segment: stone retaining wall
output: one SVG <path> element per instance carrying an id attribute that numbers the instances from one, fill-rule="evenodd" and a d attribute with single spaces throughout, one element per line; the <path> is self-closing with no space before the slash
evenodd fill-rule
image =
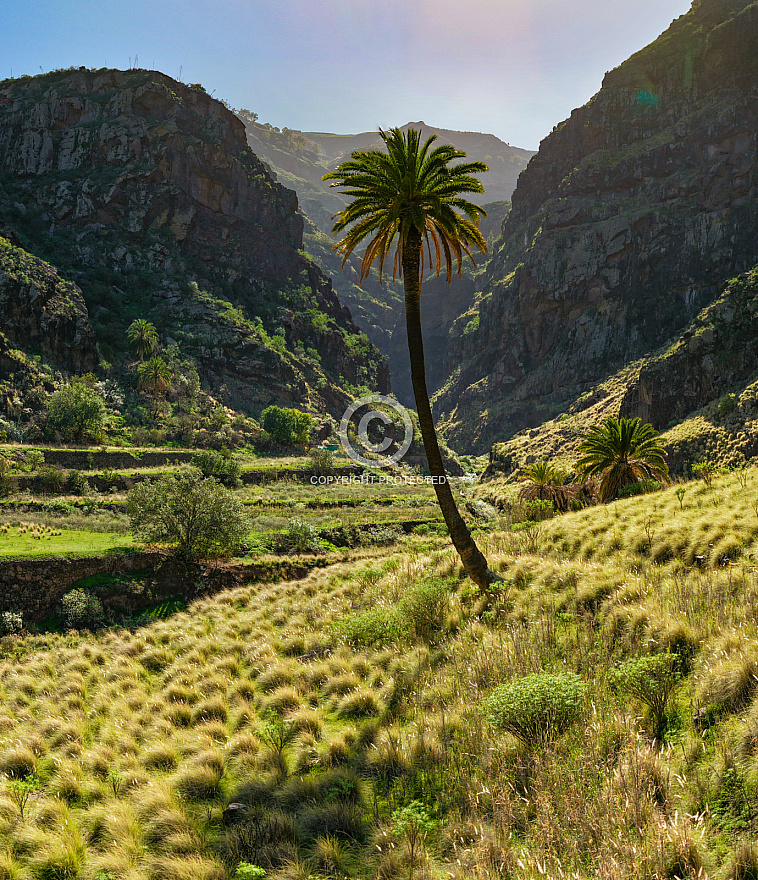
<path id="1" fill-rule="evenodd" d="M 0 563 L 0 611 L 20 611 L 27 620 L 41 620 L 54 613 L 62 596 L 78 581 L 91 576 L 106 573 L 114 574 L 131 572 L 147 568 L 155 568 L 163 558 L 162 554 L 156 552 L 115 554 L 93 557 L 66 558 L 60 557 L 3 559 Z"/>
<path id="2" fill-rule="evenodd" d="M 120 470 L 142 467 L 149 468 L 174 464 L 175 462 L 186 463 L 191 461 L 197 451 L 178 450 L 174 451 L 146 451 L 138 456 L 126 451 L 106 451 L 94 449 L 43 449 L 45 464 L 66 469 L 87 470 L 107 469 Z"/>

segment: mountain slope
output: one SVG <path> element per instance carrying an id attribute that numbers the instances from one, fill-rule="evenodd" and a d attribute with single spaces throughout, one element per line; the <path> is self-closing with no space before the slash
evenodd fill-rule
<path id="1" fill-rule="evenodd" d="M 247 145 L 244 127 L 234 115 L 199 86 L 187 86 L 155 72 L 78 69 L 0 82 L 0 218 L 27 250 L 53 263 L 80 286 L 104 357 L 118 362 L 125 357 L 124 330 L 135 316 L 156 322 L 165 343 L 176 344 L 199 364 L 202 379 L 226 401 L 255 412 L 273 401 L 291 401 L 340 414 L 355 386 L 389 387 L 386 366 L 336 297 L 326 276 L 301 253 L 303 223 L 294 193 L 277 183 Z"/>
<path id="2" fill-rule="evenodd" d="M 271 168 L 277 179 L 297 192 L 300 208 L 305 220 L 304 247 L 332 281 L 341 301 L 349 307 L 357 324 L 389 359 L 394 391 L 404 403 L 413 404 L 408 357 L 406 349 L 402 285 L 387 277 L 381 286 L 375 271 L 359 286 L 359 259 L 350 257 L 343 268 L 342 259 L 331 250 L 334 240 L 330 237 L 334 215 L 347 204 L 340 193 L 322 181 L 323 175 L 348 158 L 353 150 L 382 149 L 384 144 L 376 131 L 352 135 L 303 132 L 258 123 L 256 114 L 242 110 L 237 112 L 245 124 L 249 145 Z M 440 129 L 419 122 L 405 124 L 401 129 L 422 128 L 424 138 L 436 134 L 439 143 L 450 143 L 467 153 L 468 159 L 486 161 L 491 170 L 481 176 L 486 192 L 483 196 L 473 196 L 473 200 L 485 206 L 488 216 L 481 222 L 484 235 L 494 242 L 510 206 L 509 200 L 518 175 L 534 153 L 509 146 L 493 135 Z M 423 332 L 427 340 L 428 382 L 431 391 L 437 391 L 447 378 L 445 362 L 448 356 L 448 329 L 453 320 L 471 305 L 473 285 L 469 274 L 460 283 L 456 277 L 450 286 L 431 279 L 424 285 L 422 313 Z"/>
<path id="3" fill-rule="evenodd" d="M 666 341 L 718 295 L 719 283 L 758 262 L 758 157 L 756 131 L 758 127 L 758 4 L 737 0 L 701 0 L 657 40 L 606 76 L 599 94 L 548 135 L 518 182 L 500 245 L 487 268 L 483 291 L 466 326 L 478 317 L 476 331 L 464 334 L 462 321 L 455 330 L 449 362 L 458 370 L 436 401 L 436 410 L 456 446 L 481 448 L 565 410 L 594 383 Z"/>

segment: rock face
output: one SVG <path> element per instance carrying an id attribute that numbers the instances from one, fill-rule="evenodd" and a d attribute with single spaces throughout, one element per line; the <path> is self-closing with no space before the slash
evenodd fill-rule
<path id="1" fill-rule="evenodd" d="M 667 351 L 646 361 L 623 395 L 620 406 L 620 416 L 637 416 L 661 430 L 744 384 L 758 373 L 758 269 L 753 269 L 730 283 L 716 301 L 701 312 L 680 337 Z M 721 409 L 729 410 L 729 402 L 725 401 Z"/>
<path id="2" fill-rule="evenodd" d="M 106 346 L 107 359 L 117 358 L 126 326 L 135 315 L 156 321 L 163 335 L 178 342 L 184 352 L 199 361 L 204 381 L 239 405 L 255 410 L 275 400 L 296 400 L 338 410 L 346 398 L 346 384 L 370 383 L 387 389 L 387 371 L 376 351 L 362 339 L 347 309 L 340 304 L 328 280 L 301 251 L 303 223 L 294 193 L 277 183 L 248 146 L 242 121 L 198 86 L 187 86 L 153 71 L 80 70 L 0 82 L 0 218 L 29 250 L 52 261 L 80 285 L 98 337 Z M 273 334 L 285 339 L 286 346 L 270 344 Z"/>
<path id="3" fill-rule="evenodd" d="M 90 326 L 86 307 L 80 290 L 76 285 L 61 278 L 55 268 L 12 245 L 7 239 L 0 237 L 0 314 L 2 318 L 2 330 L 8 341 L 17 348 L 39 353 L 47 360 L 70 371 L 82 373 L 95 369 L 98 361 L 95 339 Z M 4 371 L 0 363 L 0 380 Z"/>
<path id="4" fill-rule="evenodd" d="M 481 448 L 565 410 L 592 384 L 662 344 L 718 296 L 721 282 L 758 262 L 758 91 L 758 4 L 740 0 L 700 0 L 652 44 L 606 75 L 601 91 L 547 137 L 521 177 L 512 198 L 512 211 L 504 223 L 502 244 L 489 265 L 478 305 L 478 332 L 458 335 L 451 348 L 450 369 L 458 372 L 437 400 L 436 410 L 448 427 L 448 437 L 458 448 Z"/>

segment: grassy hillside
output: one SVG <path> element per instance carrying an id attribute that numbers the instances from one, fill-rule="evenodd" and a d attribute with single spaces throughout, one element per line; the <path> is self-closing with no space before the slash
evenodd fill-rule
<path id="1" fill-rule="evenodd" d="M 328 566 L 299 581 L 239 587 L 199 601 L 169 618 L 129 628 L 7 637 L 2 641 L 0 728 L 0 877 L 129 879 L 246 877 L 245 864 L 261 866 L 270 877 L 575 877 L 580 878 L 751 877 L 758 868 L 754 837 L 757 798 L 758 632 L 755 625 L 758 470 L 740 473 L 657 493 L 565 515 L 543 523 L 507 524 L 479 536 L 493 565 L 507 580 L 489 597 L 476 596 L 444 538 L 412 537 L 391 549 L 364 549 L 362 560 Z M 543 707 L 563 694 L 571 699 L 561 715 Z M 547 698 L 532 675 L 555 674 Z"/>

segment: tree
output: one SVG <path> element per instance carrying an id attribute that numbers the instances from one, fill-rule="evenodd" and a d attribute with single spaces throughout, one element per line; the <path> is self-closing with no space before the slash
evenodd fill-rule
<path id="1" fill-rule="evenodd" d="M 172 474 L 164 475 L 157 480 L 139 483 L 128 493 L 127 510 L 133 532 L 144 541 L 174 545 L 178 555 L 190 560 L 226 557 L 232 555 L 249 532 L 251 525 L 241 500 L 214 478 L 206 478 L 198 468 L 187 466 Z"/>
<path id="2" fill-rule="evenodd" d="M 665 459 L 665 452 L 660 442 L 659 435 L 651 424 L 642 424 L 641 419 L 607 417 L 599 424 L 594 426 L 587 431 L 579 446 L 580 457 L 577 463 L 577 470 L 585 477 L 599 476 L 598 499 L 604 503 L 615 499 L 625 486 L 642 480 L 667 479 L 668 469 Z"/>
<path id="3" fill-rule="evenodd" d="M 344 189 L 352 202 L 337 215 L 332 232 L 344 235 L 333 248 L 344 255 L 343 264 L 359 244 L 368 242 L 361 264 L 361 283 L 377 260 L 381 282 L 386 258 L 394 247 L 394 276 L 403 276 L 407 332 L 413 389 L 425 451 L 437 498 L 452 540 L 468 575 L 482 590 L 498 578 L 488 566 L 457 508 L 446 474 L 436 434 L 426 383 L 420 308 L 420 296 L 425 264 L 424 246 L 438 275 L 444 262 L 448 283 L 452 277 L 454 259 L 460 276 L 464 254 L 474 262 L 471 247 L 486 251 L 486 243 L 478 228 L 479 217 L 486 215 L 483 209 L 460 196 L 465 193 L 484 193 L 483 184 L 473 175 L 488 170 L 482 162 L 469 162 L 449 165 L 467 154 L 447 144 L 432 148 L 435 135 L 420 144 L 420 131 L 410 128 L 405 133 L 398 129 L 379 131 L 388 151 L 355 151 L 349 159 L 323 178 Z"/>
<path id="4" fill-rule="evenodd" d="M 126 331 L 126 334 L 133 352 L 139 361 L 143 361 L 148 356 L 154 353 L 157 348 L 159 339 L 157 331 L 153 324 L 144 319 L 135 319 Z"/>
<path id="5" fill-rule="evenodd" d="M 83 379 L 73 379 L 70 383 L 57 390 L 47 399 L 45 406 L 49 428 L 59 433 L 64 439 L 82 442 L 87 436 L 95 436 L 101 432 L 105 423 L 106 409 L 104 399 Z"/>
<path id="6" fill-rule="evenodd" d="M 275 442 L 284 445 L 290 445 L 294 443 L 307 443 L 313 420 L 310 415 L 293 408 L 284 408 L 272 405 L 266 408 L 261 415 L 261 426 Z"/>
<path id="7" fill-rule="evenodd" d="M 140 388 L 152 394 L 158 394 L 168 388 L 171 383 L 173 376 L 171 369 L 167 363 L 160 357 L 154 357 L 139 366 L 138 370 L 139 382 Z"/>
<path id="8" fill-rule="evenodd" d="M 576 495 L 574 487 L 566 484 L 566 478 L 564 474 L 546 460 L 542 460 L 526 467 L 520 478 L 525 482 L 519 493 L 519 501 L 531 501 L 537 499 L 551 502 L 556 510 L 566 510 L 570 500 Z"/>

